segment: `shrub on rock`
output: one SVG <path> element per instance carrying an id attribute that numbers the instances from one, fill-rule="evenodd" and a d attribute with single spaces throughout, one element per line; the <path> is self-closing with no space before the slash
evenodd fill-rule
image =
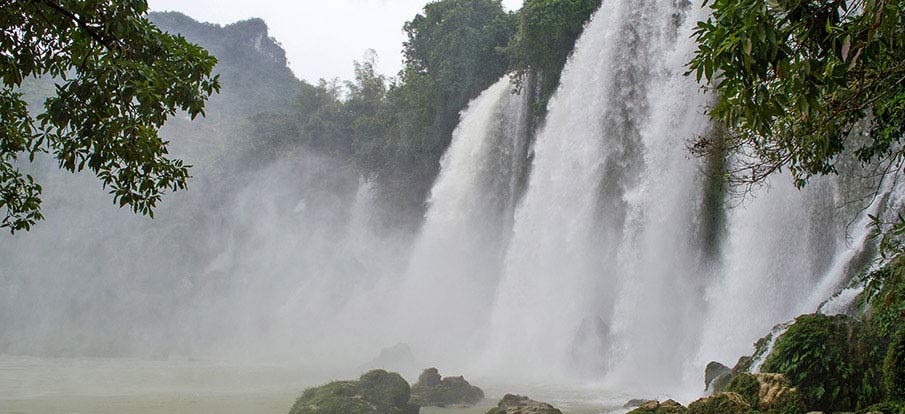
<path id="1" fill-rule="evenodd" d="M 420 411 L 417 405 L 409 403 L 410 389 L 408 384 L 398 373 L 392 373 L 382 370 L 375 370 L 362 375 L 358 381 L 335 381 L 322 386 L 306 389 L 291 409 L 289 414 L 416 414 Z"/>
<path id="2" fill-rule="evenodd" d="M 800 316 L 776 342 L 773 349 L 761 368 L 761 372 L 783 373 L 798 389 L 808 409 L 828 412 L 851 411 L 880 401 L 882 397 L 878 363 L 883 347 L 882 342 L 871 330 L 868 325 L 843 315 L 831 316 L 817 314 Z"/>
<path id="3" fill-rule="evenodd" d="M 730 392 L 723 392 L 712 396 L 704 398 L 691 403 L 688 407 L 687 414 L 748 414 L 752 409 L 751 405 L 739 394 Z"/>
<path id="4" fill-rule="evenodd" d="M 741 396 L 754 410 L 771 413 L 798 414 L 805 412 L 805 406 L 799 392 L 786 377 L 780 374 L 758 374 L 742 373 L 735 377 L 726 388 L 726 392 L 733 392 Z"/>

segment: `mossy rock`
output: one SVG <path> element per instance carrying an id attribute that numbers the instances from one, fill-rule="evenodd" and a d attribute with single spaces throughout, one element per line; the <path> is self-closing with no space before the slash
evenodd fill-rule
<path id="1" fill-rule="evenodd" d="M 740 394 L 729 392 L 723 392 L 713 396 L 704 398 L 691 403 L 688 407 L 687 414 L 749 414 L 752 410 L 751 406 Z"/>
<path id="2" fill-rule="evenodd" d="M 900 328 L 899 331 L 888 348 L 883 368 L 884 374 L 884 385 L 888 400 L 901 403 L 905 406 L 905 328 Z"/>
<path id="3" fill-rule="evenodd" d="M 496 407 L 490 409 L 486 414 L 562 414 L 562 412 L 549 404 L 532 400 L 526 396 L 520 396 L 511 394 L 507 394 L 501 400 Z"/>
<path id="4" fill-rule="evenodd" d="M 761 384 L 760 383 L 755 375 L 747 373 L 741 373 L 733 378 L 726 387 L 724 391 L 736 393 L 741 396 L 752 408 L 756 408 L 758 404 Z"/>
<path id="5" fill-rule="evenodd" d="M 442 378 L 436 368 L 428 368 L 420 375 L 417 383 L 412 386 L 411 393 L 411 402 L 423 406 L 434 406 L 438 407 L 455 406 L 473 406 L 484 399 L 484 394 L 481 389 L 470 384 L 462 377 L 450 377 Z"/>
<path id="6" fill-rule="evenodd" d="M 777 340 L 772 351 L 761 368 L 761 372 L 784 374 L 798 389 L 807 409 L 828 412 L 852 411 L 878 402 L 882 399 L 880 369 L 884 343 L 866 324 L 843 315 L 831 316 L 816 314 L 800 316 Z"/>
<path id="7" fill-rule="evenodd" d="M 798 391 L 786 377 L 780 374 L 758 374 L 742 373 L 735 377 L 726 388 L 726 392 L 732 392 L 741 396 L 754 410 L 771 413 L 792 414 L 800 414 L 805 412 L 805 405 Z"/>
<path id="8" fill-rule="evenodd" d="M 668 400 L 661 403 L 658 401 L 652 400 L 644 403 L 639 407 L 629 412 L 628 414 L 684 414 L 687 412 L 687 408 L 683 406 L 679 403 L 673 400 Z"/>
<path id="9" fill-rule="evenodd" d="M 382 370 L 373 370 L 361 376 L 359 380 L 359 389 L 362 395 L 366 400 L 382 406 L 397 407 L 402 406 L 409 402 L 410 398 L 410 387 L 406 380 L 398 373 L 392 373 Z"/>
<path id="10" fill-rule="evenodd" d="M 410 389 L 408 384 L 399 374 L 391 373 L 381 370 L 375 370 L 364 375 L 357 381 L 335 381 L 322 386 L 306 389 L 290 410 L 290 414 L 418 414 L 420 407 L 409 402 Z"/>

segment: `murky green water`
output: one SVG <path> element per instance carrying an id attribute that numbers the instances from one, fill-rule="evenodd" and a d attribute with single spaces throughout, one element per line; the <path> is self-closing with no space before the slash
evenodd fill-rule
<path id="1" fill-rule="evenodd" d="M 190 413 L 245 414 L 286 414 L 294 401 L 304 388 L 331 380 L 329 375 L 303 368 L 271 365 L 237 364 L 205 361 L 149 361 L 125 359 L 52 359 L 0 356 L 0 414 L 186 414 Z M 567 414 L 592 414 L 625 411 L 620 408 L 627 396 L 606 394 L 590 388 L 541 386 L 489 385 L 476 380 L 475 384 L 484 388 L 488 398 L 480 406 L 469 408 L 421 408 L 423 414 L 483 414 L 505 393 L 527 394 L 535 399 L 551 403 Z"/>

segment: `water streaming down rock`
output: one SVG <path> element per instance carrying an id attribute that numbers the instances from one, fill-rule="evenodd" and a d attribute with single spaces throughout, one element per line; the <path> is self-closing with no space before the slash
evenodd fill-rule
<path id="1" fill-rule="evenodd" d="M 684 20 L 697 21 L 696 8 L 670 1 L 608 2 L 587 27 L 566 70 L 559 90 L 553 100 L 546 124 L 537 139 L 535 161 L 525 199 L 517 211 L 513 237 L 499 294 L 487 362 L 530 373 L 567 375 L 577 370 L 598 378 L 608 369 L 624 380 L 660 381 L 656 377 L 674 379 L 683 360 L 675 357 L 694 350 L 692 315 L 702 305 L 693 299 L 701 288 L 700 247 L 695 226 L 704 181 L 697 160 L 691 160 L 683 143 L 710 128 L 703 113 L 707 97 L 699 92 L 697 84 L 683 76 L 683 66 L 693 49 Z M 587 327 L 596 325 L 597 339 L 587 341 Z"/>
<path id="2" fill-rule="evenodd" d="M 515 93 L 510 77 L 506 75 L 477 98 L 463 111 L 460 124 L 454 133 L 451 145 L 441 162 L 441 173 L 432 189 L 424 225 L 412 251 L 406 282 L 403 319 L 408 329 L 408 340 L 430 357 L 441 358 L 445 364 L 462 363 L 473 357 L 482 335 L 486 332 L 485 317 L 491 310 L 493 292 L 499 278 L 501 258 L 508 240 L 514 207 L 520 193 L 520 180 L 527 163 L 527 118 L 529 110 L 527 96 Z M 437 343 L 447 344 L 441 350 L 435 350 Z"/>
<path id="3" fill-rule="evenodd" d="M 776 176 L 751 199 L 726 211 L 715 211 L 703 188 L 711 184 L 703 161 L 689 155 L 686 143 L 700 135 L 714 133 L 705 112 L 710 98 L 683 72 L 696 47 L 689 34 L 694 23 L 707 17 L 707 9 L 683 2 L 650 0 L 638 2 L 618 1 L 605 4 L 588 25 L 570 61 L 535 146 L 535 158 L 525 198 L 518 207 L 494 307 L 489 341 L 480 364 L 487 372 L 545 381 L 570 378 L 599 379 L 622 390 L 670 392 L 690 397 L 699 392 L 699 378 L 706 361 L 716 359 L 731 363 L 742 354 L 750 354 L 752 343 L 776 324 L 801 313 L 816 311 L 821 302 L 842 288 L 871 254 L 866 217 L 891 203 L 884 195 L 898 186 L 880 187 L 881 196 L 867 210 L 853 212 L 843 206 L 844 195 L 853 191 L 834 177 L 817 178 L 803 191 L 796 189 L 788 176 Z M 724 221 L 712 220 L 716 214 L 726 216 Z"/>

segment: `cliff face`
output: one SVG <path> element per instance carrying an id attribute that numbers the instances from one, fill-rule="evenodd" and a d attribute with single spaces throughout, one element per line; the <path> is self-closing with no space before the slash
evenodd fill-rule
<path id="1" fill-rule="evenodd" d="M 208 114 L 215 118 L 219 115 L 251 114 L 289 108 L 294 104 L 297 98 L 300 82 L 288 68 L 286 54 L 280 44 L 268 34 L 268 27 L 263 20 L 254 18 L 223 26 L 209 23 L 202 23 L 178 12 L 153 12 L 147 17 L 163 31 L 184 36 L 188 40 L 205 48 L 218 58 L 219 62 L 214 72 L 221 76 L 221 93 L 212 98 L 207 108 Z"/>

